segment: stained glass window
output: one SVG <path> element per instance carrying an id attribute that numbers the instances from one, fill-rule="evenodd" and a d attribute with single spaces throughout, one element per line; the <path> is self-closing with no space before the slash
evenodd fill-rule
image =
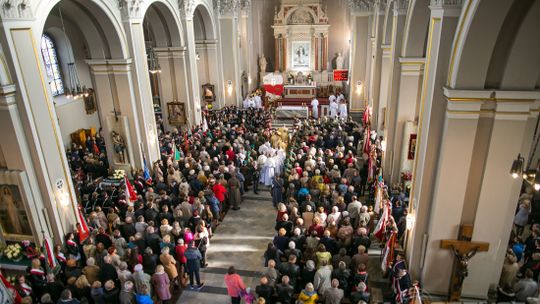
<path id="1" fill-rule="evenodd" d="M 47 35 L 43 35 L 41 41 L 41 51 L 45 66 L 51 91 L 54 96 L 60 95 L 64 93 L 64 87 L 61 75 L 59 64 L 57 57 L 56 48 L 52 39 Z"/>

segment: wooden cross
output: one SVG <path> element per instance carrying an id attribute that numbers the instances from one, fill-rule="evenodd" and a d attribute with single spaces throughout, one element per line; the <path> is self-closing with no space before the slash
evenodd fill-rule
<path id="1" fill-rule="evenodd" d="M 468 274 L 468 264 L 470 259 L 478 252 L 488 251 L 489 247 L 489 243 L 483 242 L 472 242 L 473 225 L 461 225 L 459 232 L 458 239 L 441 240 L 440 244 L 440 248 L 452 250 L 455 258 L 454 259 L 452 274 L 449 289 L 449 301 L 459 301 L 460 299 L 463 282 Z"/>

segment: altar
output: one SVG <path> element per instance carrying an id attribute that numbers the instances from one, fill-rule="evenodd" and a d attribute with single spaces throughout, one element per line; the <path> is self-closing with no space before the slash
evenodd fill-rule
<path id="1" fill-rule="evenodd" d="M 314 85 L 285 85 L 284 88 L 284 97 L 287 98 L 310 98 L 310 99 L 315 97 L 317 92 L 317 87 Z"/>

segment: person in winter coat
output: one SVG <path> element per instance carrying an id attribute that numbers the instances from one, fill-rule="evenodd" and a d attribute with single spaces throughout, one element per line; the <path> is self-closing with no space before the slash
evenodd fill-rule
<path id="1" fill-rule="evenodd" d="M 169 277 L 169 279 L 173 282 L 175 282 L 178 276 L 178 274 L 176 266 L 176 262 L 175 258 L 171 255 L 169 254 L 170 250 L 169 247 L 163 247 L 162 251 L 161 249 L 162 254 L 160 256 L 160 261 Z"/>
<path id="2" fill-rule="evenodd" d="M 298 297 L 298 302 L 302 304 L 314 304 L 318 302 L 319 297 L 317 293 L 314 288 L 313 284 L 311 283 L 307 283 L 305 289 L 303 289 L 300 293 Z"/>
<path id="3" fill-rule="evenodd" d="M 142 294 L 146 294 L 151 295 L 151 276 L 143 271 L 143 267 L 140 263 L 134 267 L 134 270 L 133 279 L 135 286 L 135 288 L 137 295 Z"/>
<path id="4" fill-rule="evenodd" d="M 186 270 L 189 275 L 190 284 L 190 288 L 194 288 L 194 287 L 198 288 L 202 287 L 200 280 L 200 268 L 201 264 L 202 256 L 199 250 L 195 246 L 194 242 L 191 242 L 188 249 L 186 250 L 184 254 L 186 258 Z M 194 276 L 197 282 L 197 286 L 194 286 Z"/>
<path id="5" fill-rule="evenodd" d="M 135 302 L 135 294 L 133 290 L 134 289 L 134 285 L 132 281 L 126 281 L 123 286 L 123 288 L 119 296 L 119 304 L 134 304 Z"/>
<path id="6" fill-rule="evenodd" d="M 247 289 L 242 279 L 236 272 L 234 266 L 230 266 L 224 280 L 227 287 L 228 294 L 231 298 L 231 304 L 240 304 L 241 300 L 241 292 Z"/>
<path id="7" fill-rule="evenodd" d="M 118 301 L 119 292 L 121 292 L 116 287 L 114 281 L 110 280 L 104 284 L 105 290 L 103 295 L 104 303 L 107 304 L 116 304 Z"/>
<path id="8" fill-rule="evenodd" d="M 171 299 L 170 284 L 169 276 L 165 273 L 163 265 L 158 265 L 155 272 L 152 277 L 152 281 L 154 288 L 155 292 L 162 304 L 167 304 L 170 299 Z"/>

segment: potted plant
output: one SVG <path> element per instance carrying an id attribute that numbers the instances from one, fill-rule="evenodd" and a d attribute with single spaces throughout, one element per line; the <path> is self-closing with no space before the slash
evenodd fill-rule
<path id="1" fill-rule="evenodd" d="M 19 262 L 21 261 L 23 257 L 22 252 L 22 248 L 20 244 L 18 243 L 14 243 L 16 244 L 12 244 L 8 245 L 4 251 L 4 256 L 8 259 L 15 262 Z"/>

